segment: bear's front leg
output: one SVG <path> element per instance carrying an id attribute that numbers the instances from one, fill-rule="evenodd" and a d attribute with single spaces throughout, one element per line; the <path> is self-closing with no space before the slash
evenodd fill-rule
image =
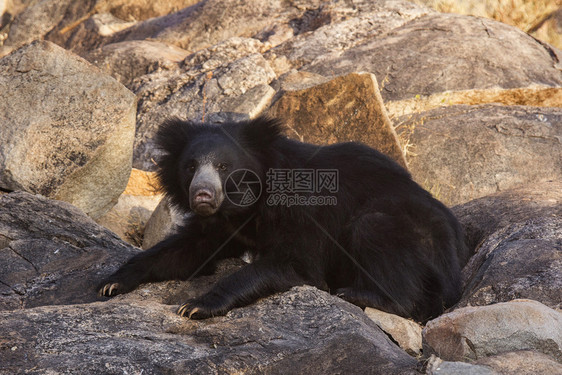
<path id="1" fill-rule="evenodd" d="M 129 292 L 133 290 L 143 283 L 178 279 L 182 281 L 192 276 L 198 269 L 200 274 L 207 274 L 211 272 L 215 263 L 215 259 L 209 259 L 208 251 L 209 245 L 196 240 L 189 234 L 176 234 L 161 242 L 149 249 L 138 254 L 132 258 L 117 271 L 98 285 L 98 295 L 109 297 Z"/>
<path id="2" fill-rule="evenodd" d="M 289 290 L 291 287 L 306 284 L 305 280 L 297 274 L 292 266 L 287 264 L 279 264 L 273 260 L 260 259 L 253 263 L 245 266 L 236 272 L 218 281 L 210 291 L 200 297 L 188 300 L 178 308 L 177 312 L 180 316 L 184 316 L 193 319 L 203 319 L 211 317 L 224 315 L 233 308 L 248 305 L 263 297 Z"/>

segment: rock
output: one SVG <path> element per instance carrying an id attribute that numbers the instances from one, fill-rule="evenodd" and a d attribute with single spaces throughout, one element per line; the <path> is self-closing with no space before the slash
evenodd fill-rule
<path id="1" fill-rule="evenodd" d="M 159 42 L 151 41 L 131 41 L 106 45 L 102 48 L 93 51 L 84 55 L 84 58 L 100 68 L 100 69 L 113 77 L 127 87 L 131 87 L 133 80 L 138 77 L 162 69 L 166 70 L 177 69 L 177 64 L 183 60 L 188 54 L 186 50 Z"/>
<path id="2" fill-rule="evenodd" d="M 432 9 L 404 0 L 365 1 L 349 3 L 341 1 L 333 2 L 324 2 L 316 9 L 307 11 L 303 16 L 292 21 L 291 25 L 295 29 L 294 36 L 267 53 L 266 57 L 274 65 L 274 61 L 280 59 L 287 59 L 287 69 L 300 69 L 304 66 L 319 64 L 325 59 L 334 59 L 340 56 L 346 51 L 373 40 L 384 35 L 392 30 L 401 26 L 416 18 L 432 13 Z M 331 76 L 336 75 L 332 72 L 321 72 L 322 75 Z M 353 69 L 339 74 L 345 74 L 357 70 Z"/>
<path id="3" fill-rule="evenodd" d="M 459 204 L 522 184 L 527 184 L 562 178 L 562 159 L 560 149 L 562 141 L 562 111 L 558 108 L 551 108 L 487 105 L 476 106 L 450 106 L 399 118 L 396 127 L 402 139 L 408 139 L 408 165 L 414 179 L 448 205 Z"/>
<path id="4" fill-rule="evenodd" d="M 135 246 L 139 247 L 143 242 L 146 226 L 150 218 L 154 212 L 162 198 L 160 191 L 158 182 L 154 172 L 147 172 L 136 169 L 132 169 L 131 174 L 126 189 L 120 197 L 116 205 L 107 213 L 95 221 L 116 233 L 119 237 Z"/>
<path id="5" fill-rule="evenodd" d="M 391 119 L 395 119 L 407 115 L 415 114 L 446 106 L 450 106 L 462 104 L 468 105 L 489 104 L 501 104 L 509 106 L 513 106 L 522 105 L 540 107 L 562 107 L 562 87 L 548 87 L 535 85 L 535 86 L 525 88 L 503 89 L 498 88 L 452 91 L 448 91 L 427 96 L 416 96 L 415 98 L 395 101 L 384 103 Z"/>
<path id="6" fill-rule="evenodd" d="M 406 163 L 398 139 L 388 117 L 380 94 L 375 76 L 369 73 L 353 73 L 309 88 L 285 92 L 272 106 L 268 111 L 269 115 L 282 119 L 288 128 L 288 135 L 301 141 L 318 144 L 328 144 L 347 141 L 358 141 L 375 148 L 389 156 L 405 167 Z"/>
<path id="7" fill-rule="evenodd" d="M 464 307 L 443 315 L 427 323 L 423 331 L 423 347 L 424 355 L 428 356 L 434 354 L 447 361 L 459 361 L 476 360 L 486 357 L 519 350 L 530 350 L 543 353 L 562 364 L 562 314 L 538 302 L 530 300 L 514 300 L 514 301 L 479 307 Z"/>
<path id="8" fill-rule="evenodd" d="M 547 87 L 560 87 L 562 83 L 562 73 L 559 61 L 561 52 L 536 40 L 518 29 L 492 20 L 449 14 L 431 13 L 413 20 L 378 37 L 339 53 L 326 56 L 299 69 L 327 76 L 341 75 L 356 71 L 366 71 L 375 74 L 381 83 L 381 94 L 385 101 L 396 101 L 450 91 L 497 88 L 525 88 L 537 85 Z"/>
<path id="9" fill-rule="evenodd" d="M 257 114 L 268 105 L 273 96 L 273 91 L 268 85 L 276 77 L 274 72 L 260 52 L 263 46 L 261 42 L 253 39 L 232 38 L 207 50 L 201 51 L 186 58 L 181 69 L 170 71 L 164 71 L 146 75 L 137 80 L 133 88 L 139 98 L 134 160 L 135 168 L 150 171 L 155 170 L 155 161 L 159 155 L 153 144 L 152 140 L 157 129 L 166 118 L 175 117 L 186 120 L 214 122 L 247 119 Z M 233 111 L 247 111 L 239 113 Z"/>
<path id="10" fill-rule="evenodd" d="M 429 375 L 495 375 L 498 374 L 488 367 L 469 363 L 450 361 L 444 361 L 434 355 L 432 355 L 427 364 L 425 373 Z"/>
<path id="11" fill-rule="evenodd" d="M 143 242 L 145 227 L 161 199 L 157 196 L 139 196 L 127 194 L 122 194 L 119 198 L 116 205 L 108 212 L 104 215 L 96 220 L 97 223 L 107 228 L 115 233 L 123 240 L 135 246 L 140 247 Z"/>
<path id="12" fill-rule="evenodd" d="M 78 207 L 95 219 L 99 217 L 113 206 L 126 185 L 131 168 L 131 159 L 135 125 L 136 100 L 133 94 L 112 78 L 103 74 L 82 59 L 49 42 L 35 42 L 0 60 L 0 122 L 2 129 L 0 136 L 0 187 L 9 190 L 23 190 L 66 201 Z"/>
<path id="13" fill-rule="evenodd" d="M 35 40 L 41 40 L 48 33 L 64 20 L 68 23 L 74 22 L 85 15 L 93 11 L 95 6 L 96 0 L 89 0 L 82 2 L 75 2 L 71 0 L 44 0 L 31 2 L 28 7 L 24 10 L 15 18 L 10 27 L 9 33 L 4 45 L 14 48 L 18 48 Z"/>
<path id="14" fill-rule="evenodd" d="M 521 350 L 488 357 L 484 357 L 474 363 L 444 361 L 436 356 L 432 355 L 428 361 L 426 368 L 426 374 L 431 375 L 482 375 L 495 374 L 510 375 L 515 374 L 520 375 L 553 374 L 562 374 L 562 365 L 551 358 L 550 356 L 537 352 L 525 350 Z"/>
<path id="15" fill-rule="evenodd" d="M 251 37 L 270 28 L 274 25 L 288 24 L 290 20 L 297 19 L 309 10 L 318 8 L 321 1 L 296 1 L 289 3 L 278 1 L 265 2 L 256 0 L 250 0 L 242 2 L 235 0 L 208 0 L 200 2 L 193 6 L 169 15 L 144 21 L 110 38 L 107 42 L 111 43 L 128 40 L 137 40 L 150 39 L 172 44 L 192 52 L 207 48 L 233 37 Z"/>
<path id="16" fill-rule="evenodd" d="M 177 225 L 181 224 L 183 216 L 178 212 L 169 204 L 167 199 L 162 199 L 150 217 L 144 229 L 144 234 L 142 244 L 142 249 L 147 249 L 155 245 L 166 238 L 173 230 Z"/>
<path id="17" fill-rule="evenodd" d="M 4 45 L 15 49 L 34 40 L 46 39 L 75 52 L 83 52 L 91 47 L 101 45 L 107 37 L 117 30 L 122 30 L 123 26 L 111 29 L 113 27 L 102 27 L 110 23 L 114 25 L 128 23 L 125 27 L 130 27 L 137 21 L 168 14 L 193 4 L 195 0 L 177 0 L 161 2 L 130 0 L 109 1 L 105 0 L 90 0 L 77 2 L 69 0 L 44 0 L 31 2 L 14 20 L 10 28 L 9 34 Z M 108 16 L 116 21 L 107 22 Z M 83 25 L 84 21 L 89 21 L 90 25 Z"/>
<path id="18" fill-rule="evenodd" d="M 74 306 L 51 306 L 0 314 L 0 331 L 3 337 L 2 346 L 5 353 L 2 366 L 8 372 L 22 372 L 37 368 L 48 372 L 94 374 L 111 372 L 184 374 L 189 373 L 267 373 L 271 374 L 292 373 L 332 373 L 336 372 L 382 374 L 415 374 L 416 361 L 397 347 L 356 307 L 311 287 L 298 287 L 285 293 L 266 298 L 251 306 L 234 310 L 226 316 L 205 321 L 190 321 L 174 314 L 175 307 L 138 299 L 116 299 L 103 303 L 93 303 Z"/>
<path id="19" fill-rule="evenodd" d="M 75 304 L 92 302 L 97 299 L 95 287 L 102 277 L 114 271 L 131 256 L 136 253 L 135 249 L 121 241 L 115 234 L 98 225 L 76 208 L 67 203 L 48 199 L 40 196 L 22 192 L 0 195 L 0 296 L 0 310 L 28 309 L 33 307 L 57 304 Z M 61 317 L 52 321 L 61 324 Z M 7 364 L 4 358 L 0 370 Z M 0 348 L 5 354 L 4 346 L 2 341 Z"/>
<path id="20" fill-rule="evenodd" d="M 415 356 L 421 355 L 422 343 L 422 327 L 418 324 L 411 320 L 403 318 L 399 316 L 381 311 L 376 309 L 367 307 L 365 310 L 366 315 L 372 320 L 386 333 L 391 336 L 393 340 L 397 342 L 399 346 L 409 354 Z"/>
<path id="21" fill-rule="evenodd" d="M 553 374 L 562 374 L 562 365 L 554 360 L 550 356 L 538 352 L 522 350 L 522 351 L 511 352 L 483 358 L 477 362 L 492 368 L 499 373 L 507 375 L 515 374 L 520 375 Z"/>
<path id="22" fill-rule="evenodd" d="M 126 188 L 124 194 L 139 196 L 161 197 L 161 190 L 158 179 L 155 172 L 148 172 L 133 168 L 131 171 L 130 177 Z"/>
<path id="23" fill-rule="evenodd" d="M 477 305 L 486 305 L 499 302 L 505 302 L 515 298 L 526 298 L 533 299 L 553 308 L 562 308 L 562 255 L 560 249 L 560 238 L 562 238 L 562 181 L 537 183 L 478 199 L 454 208 L 455 213 L 465 229 L 470 247 L 476 249 L 474 254 L 462 271 L 465 285 L 464 292 L 458 306 Z"/>

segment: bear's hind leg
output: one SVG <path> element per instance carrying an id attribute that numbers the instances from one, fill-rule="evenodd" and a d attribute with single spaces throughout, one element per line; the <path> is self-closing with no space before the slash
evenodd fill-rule
<path id="1" fill-rule="evenodd" d="M 368 290 L 349 287 L 345 288 L 340 288 L 335 291 L 335 294 L 339 297 L 363 309 L 366 307 L 370 307 L 393 314 L 404 316 L 408 316 L 408 308 L 402 305 L 398 302 L 387 297 L 383 297 L 378 293 Z"/>

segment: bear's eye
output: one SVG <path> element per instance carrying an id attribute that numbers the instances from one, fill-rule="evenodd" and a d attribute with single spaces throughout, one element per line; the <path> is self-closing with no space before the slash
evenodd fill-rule
<path id="1" fill-rule="evenodd" d="M 218 169 L 222 171 L 225 171 L 227 169 L 227 165 L 223 163 L 219 163 L 217 166 Z"/>
<path id="2" fill-rule="evenodd" d="M 186 168 L 187 168 L 187 170 L 191 172 L 195 172 L 196 168 L 196 166 L 194 162 L 192 162 L 188 164 Z"/>

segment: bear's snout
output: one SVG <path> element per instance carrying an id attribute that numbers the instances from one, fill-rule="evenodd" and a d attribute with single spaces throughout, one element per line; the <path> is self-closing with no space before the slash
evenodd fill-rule
<path id="1" fill-rule="evenodd" d="M 194 213 L 203 216 L 208 216 L 213 214 L 218 210 L 224 199 L 221 180 L 219 175 L 212 165 L 202 165 L 196 172 L 190 185 L 189 191 L 190 201 L 190 207 Z"/>

